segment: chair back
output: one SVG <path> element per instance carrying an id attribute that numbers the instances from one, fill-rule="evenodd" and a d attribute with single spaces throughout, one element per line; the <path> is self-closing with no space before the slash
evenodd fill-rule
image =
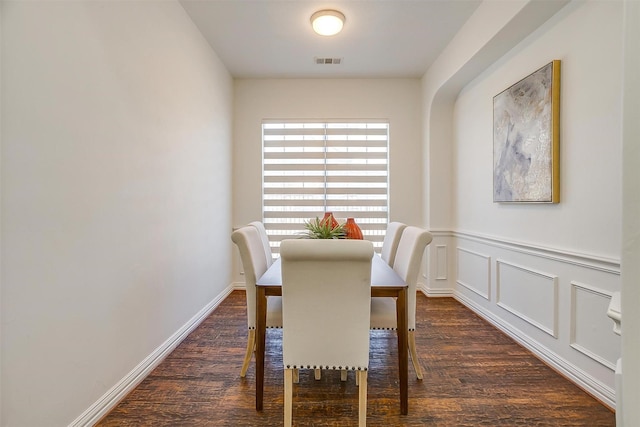
<path id="1" fill-rule="evenodd" d="M 273 257 L 271 248 L 268 236 L 265 227 L 263 223 L 259 221 L 254 221 L 249 223 L 249 225 L 254 226 L 258 231 L 263 244 L 268 269 L 273 263 Z"/>
<path id="2" fill-rule="evenodd" d="M 280 249 L 282 268 L 283 360 L 285 368 L 340 369 L 367 370 L 369 361 L 369 336 L 371 289 L 371 265 L 374 252 L 372 242 L 365 240 L 346 240 L 290 239 L 282 242 Z"/>
<path id="3" fill-rule="evenodd" d="M 398 222 L 390 222 L 387 227 L 386 233 L 383 242 L 381 252 L 381 258 L 386 261 L 389 266 L 393 267 L 397 249 L 403 231 L 407 226 L 406 224 Z"/>
<path id="4" fill-rule="evenodd" d="M 239 250 L 242 262 L 244 273 L 246 290 L 247 310 L 248 328 L 253 329 L 256 325 L 256 281 L 263 275 L 267 269 L 266 257 L 264 253 L 264 247 L 258 231 L 256 227 L 248 225 L 240 228 L 234 231 L 231 236 L 232 240 L 237 246 Z"/>
<path id="5" fill-rule="evenodd" d="M 416 293 L 418 275 L 420 271 L 421 263 L 426 246 L 432 241 L 432 234 L 426 230 L 415 226 L 408 226 L 404 230 L 400 239 L 396 253 L 393 268 L 399 276 L 403 278 L 408 285 L 407 307 L 408 317 L 408 326 L 409 330 L 414 330 L 416 321 Z"/>

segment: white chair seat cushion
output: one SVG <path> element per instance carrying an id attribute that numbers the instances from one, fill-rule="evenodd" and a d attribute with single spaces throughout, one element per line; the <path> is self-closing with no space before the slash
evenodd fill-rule
<path id="1" fill-rule="evenodd" d="M 396 299 L 391 297 L 378 297 L 371 299 L 371 316 L 370 321 L 371 325 L 371 329 L 397 329 L 396 308 Z"/>

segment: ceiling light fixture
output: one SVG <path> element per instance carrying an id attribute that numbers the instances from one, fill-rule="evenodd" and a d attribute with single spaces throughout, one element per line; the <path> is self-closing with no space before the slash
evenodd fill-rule
<path id="1" fill-rule="evenodd" d="M 325 36 L 331 36 L 337 34 L 342 30 L 345 20 L 345 15 L 336 10 L 321 10 L 314 13 L 311 17 L 311 23 L 314 30 L 317 34 Z"/>

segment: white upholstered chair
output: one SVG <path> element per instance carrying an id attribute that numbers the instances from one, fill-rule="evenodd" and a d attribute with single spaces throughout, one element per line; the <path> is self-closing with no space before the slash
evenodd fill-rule
<path id="1" fill-rule="evenodd" d="M 280 248 L 282 267 L 283 338 L 284 386 L 284 412 L 285 426 L 292 426 L 292 394 L 294 370 L 308 369 L 355 370 L 359 386 L 359 426 L 366 426 L 367 374 L 369 359 L 369 330 L 370 322 L 372 242 L 364 240 L 342 240 L 293 239 L 283 241 Z"/>
<path id="2" fill-rule="evenodd" d="M 245 377 L 255 346 L 256 310 L 256 282 L 264 273 L 267 269 L 267 260 L 262 240 L 256 227 L 248 225 L 237 230 L 232 233 L 232 241 L 238 246 L 243 266 L 246 290 L 247 317 L 248 325 L 248 339 L 245 356 L 241 370 L 241 377 Z M 281 297 L 269 296 L 267 302 L 267 315 L 266 326 L 271 328 L 278 327 L 282 327 L 282 304 Z"/>
<path id="3" fill-rule="evenodd" d="M 393 267 L 395 256 L 400 239 L 403 231 L 407 226 L 406 224 L 398 222 L 390 222 L 387 227 L 385 235 L 383 242 L 380 256 L 389 266 Z"/>
<path id="4" fill-rule="evenodd" d="M 273 263 L 273 257 L 272 252 L 267 233 L 265 227 L 263 223 L 259 221 L 254 221 L 249 223 L 249 225 L 254 226 L 258 230 L 264 249 L 268 269 Z"/>
<path id="5" fill-rule="evenodd" d="M 415 340 L 416 316 L 416 303 L 417 281 L 421 263 L 426 246 L 432 241 L 432 235 L 427 230 L 409 225 L 403 232 L 397 250 L 393 267 L 397 274 L 404 279 L 408 285 L 407 296 L 408 340 L 409 351 L 417 377 L 422 380 L 423 376 L 417 354 Z M 371 305 L 371 329 L 397 329 L 396 312 L 396 304 L 394 298 L 373 298 Z"/>

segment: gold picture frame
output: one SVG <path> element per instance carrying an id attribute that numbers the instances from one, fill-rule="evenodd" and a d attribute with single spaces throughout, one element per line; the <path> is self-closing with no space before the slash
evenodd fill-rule
<path id="1" fill-rule="evenodd" d="M 560 70 L 561 64 L 560 60 L 554 60 L 493 97 L 493 137 L 494 141 L 493 168 L 493 201 L 499 203 L 560 203 Z"/>

